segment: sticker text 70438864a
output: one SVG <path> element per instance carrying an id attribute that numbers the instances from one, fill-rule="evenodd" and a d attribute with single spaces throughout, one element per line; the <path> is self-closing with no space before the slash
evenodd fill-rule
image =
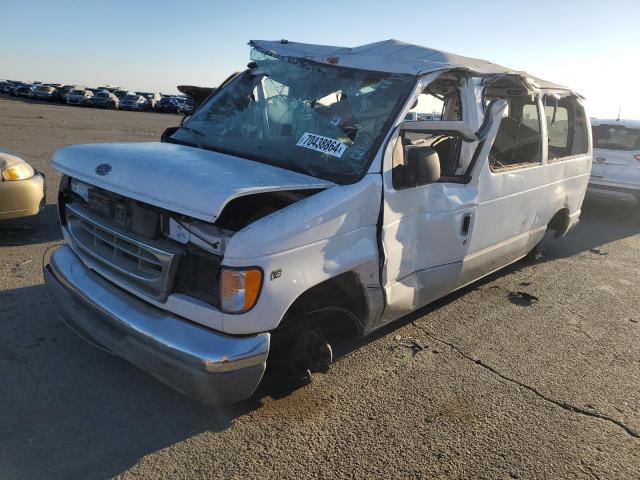
<path id="1" fill-rule="evenodd" d="M 340 158 L 346 150 L 347 146 L 338 140 L 333 139 L 305 132 L 299 140 L 296 145 L 302 147 L 325 153 Z"/>

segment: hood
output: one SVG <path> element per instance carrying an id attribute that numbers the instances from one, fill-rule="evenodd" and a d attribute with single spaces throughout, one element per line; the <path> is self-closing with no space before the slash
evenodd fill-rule
<path id="1" fill-rule="evenodd" d="M 209 222 L 214 222 L 228 202 L 235 198 L 246 195 L 276 191 L 333 187 L 331 182 L 273 166 L 216 152 L 170 143 L 150 142 L 146 143 L 116 143 L 76 145 L 60 149 L 54 154 L 52 162 L 55 168 L 66 175 L 140 201 Z M 112 168 L 106 175 L 98 175 L 95 168 L 106 163 Z"/>

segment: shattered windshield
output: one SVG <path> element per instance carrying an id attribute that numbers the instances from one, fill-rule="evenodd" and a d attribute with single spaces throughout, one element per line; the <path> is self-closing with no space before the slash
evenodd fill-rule
<path id="1" fill-rule="evenodd" d="M 347 69 L 293 59 L 276 58 L 259 53 L 254 49 L 251 56 L 256 66 L 242 74 L 211 97 L 170 139 L 174 141 L 239 156 L 342 183 L 349 183 L 357 180 L 365 173 L 372 158 L 415 82 L 412 76 Z"/>

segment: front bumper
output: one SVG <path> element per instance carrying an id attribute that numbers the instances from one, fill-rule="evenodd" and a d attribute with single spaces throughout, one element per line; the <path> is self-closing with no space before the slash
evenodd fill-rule
<path id="1" fill-rule="evenodd" d="M 46 203 L 45 190 L 45 176 L 41 173 L 37 172 L 34 176 L 26 180 L 8 181 L 0 181 L 0 220 L 4 220 L 35 215 L 39 213 Z"/>
<path id="2" fill-rule="evenodd" d="M 270 337 L 269 333 L 247 336 L 229 336 L 197 325 L 139 300 L 103 279 L 85 267 L 69 246 L 62 246 L 52 256 L 44 271 L 45 283 L 50 299 L 67 325 L 134 365 L 146 371 L 167 385 L 204 403 L 215 405 L 234 403 L 250 397 L 262 379 L 269 350 Z"/>

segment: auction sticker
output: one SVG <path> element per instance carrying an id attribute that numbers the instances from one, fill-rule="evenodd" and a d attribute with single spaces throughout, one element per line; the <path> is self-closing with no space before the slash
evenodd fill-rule
<path id="1" fill-rule="evenodd" d="M 331 155 L 340 158 L 346 150 L 348 146 L 337 140 L 306 132 L 305 132 L 299 140 L 296 145 L 302 147 L 310 149 Z"/>

